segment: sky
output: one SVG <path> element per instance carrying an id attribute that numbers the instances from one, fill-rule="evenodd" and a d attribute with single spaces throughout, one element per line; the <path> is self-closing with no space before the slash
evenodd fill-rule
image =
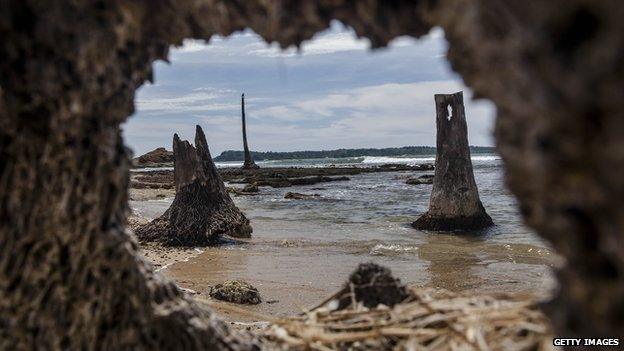
<path id="1" fill-rule="evenodd" d="M 447 45 L 442 29 L 435 28 L 426 36 L 418 40 L 406 37 L 396 38 L 387 48 L 371 50 L 369 40 L 355 37 L 352 30 L 336 22 L 326 31 L 305 42 L 300 51 L 293 48 L 282 50 L 275 45 L 266 44 L 258 35 L 248 30 L 226 38 L 214 37 L 209 42 L 188 40 L 180 47 L 171 49 L 168 63 L 160 61 L 155 64 L 153 85 L 148 83 L 137 91 L 135 114 L 122 126 L 126 142 L 138 156 L 157 147 L 171 148 L 173 134 L 178 133 L 181 138 L 193 141 L 195 124 L 202 126 L 214 157 L 225 150 L 242 150 L 240 104 L 240 94 L 245 93 L 248 140 L 251 149 L 257 151 L 327 150 L 339 148 L 394 147 L 413 145 L 435 145 L 435 111 L 433 95 L 437 93 L 453 93 L 463 89 L 470 145 L 493 146 L 492 129 L 495 109 L 488 100 L 471 101 L 472 93 L 450 68 L 445 56 Z"/>

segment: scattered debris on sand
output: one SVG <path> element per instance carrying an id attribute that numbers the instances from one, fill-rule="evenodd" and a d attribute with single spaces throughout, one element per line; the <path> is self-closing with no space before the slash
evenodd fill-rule
<path id="1" fill-rule="evenodd" d="M 258 290 L 250 284 L 246 282 L 238 280 L 232 280 L 219 284 L 218 284 L 210 288 L 209 294 L 212 298 L 223 301 L 240 304 L 257 304 L 261 303 L 261 298 Z"/>
<path id="2" fill-rule="evenodd" d="M 271 320 L 271 326 L 257 332 L 266 340 L 268 345 L 273 345 L 290 350 L 552 350 L 552 331 L 549 321 L 538 308 L 538 302 L 526 296 L 500 295 L 484 295 L 476 296 L 462 295 L 439 289 L 407 289 L 384 268 L 371 264 L 359 266 L 346 285 L 354 288 L 343 289 L 316 307 L 299 316 Z M 383 292 L 390 286 L 391 293 Z M 356 287 L 355 283 L 364 283 Z"/>
<path id="3" fill-rule="evenodd" d="M 139 246 L 140 250 L 140 255 L 152 264 L 153 264 L 157 272 L 158 271 L 165 269 L 178 262 L 185 262 L 202 253 L 203 250 L 196 248 L 168 247 L 156 242 L 144 242 Z"/>
<path id="4" fill-rule="evenodd" d="M 130 229 L 134 230 L 139 227 L 148 223 L 149 223 L 149 219 L 135 215 L 131 215 L 127 217 L 127 224 Z"/>

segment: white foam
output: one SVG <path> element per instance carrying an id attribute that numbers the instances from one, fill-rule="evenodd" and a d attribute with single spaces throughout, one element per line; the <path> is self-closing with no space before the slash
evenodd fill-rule
<path id="1" fill-rule="evenodd" d="M 243 165 L 243 162 L 235 161 L 231 162 L 215 162 L 215 166 L 218 168 L 233 167 L 238 167 Z"/>
<path id="2" fill-rule="evenodd" d="M 363 158 L 361 163 L 366 164 L 389 164 L 394 163 L 411 165 L 435 161 L 435 157 L 428 156 L 418 157 L 385 157 L 367 156 Z M 471 157 L 471 160 L 476 161 L 495 161 L 500 159 L 500 156 L 494 155 L 477 155 Z"/>
<path id="3" fill-rule="evenodd" d="M 419 157 L 415 158 L 401 157 L 389 157 L 367 156 L 363 158 L 361 163 L 366 164 L 387 164 L 391 163 L 410 164 L 435 161 L 435 157 Z"/>
<path id="4" fill-rule="evenodd" d="M 136 168 L 129 170 L 132 172 L 146 172 L 165 171 L 172 171 L 175 169 L 172 167 L 147 167 L 145 168 Z"/>
<path id="5" fill-rule="evenodd" d="M 378 256 L 383 255 L 387 253 L 403 253 L 414 252 L 418 250 L 418 246 L 406 246 L 395 244 L 376 244 L 370 251 L 370 255 Z"/>

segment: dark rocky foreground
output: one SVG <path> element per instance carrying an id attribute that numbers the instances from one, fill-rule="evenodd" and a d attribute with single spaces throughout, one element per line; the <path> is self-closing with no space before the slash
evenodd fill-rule
<path id="1" fill-rule="evenodd" d="M 366 173 L 381 172 L 414 171 L 431 170 L 435 167 L 431 164 L 424 164 L 411 166 L 399 164 L 385 164 L 380 166 L 366 167 L 339 167 L 287 168 L 266 168 L 245 170 L 240 168 L 223 168 L 217 169 L 223 181 L 238 184 L 254 184 L 258 186 L 283 187 L 288 187 L 302 185 L 310 185 L 319 183 L 350 180 L 347 176 Z M 160 170 L 140 171 L 133 171 L 130 187 L 137 189 L 174 189 L 174 175 L 172 170 Z"/>

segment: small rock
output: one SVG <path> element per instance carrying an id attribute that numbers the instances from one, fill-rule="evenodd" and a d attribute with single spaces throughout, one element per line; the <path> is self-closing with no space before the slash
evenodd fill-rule
<path id="1" fill-rule="evenodd" d="M 248 185 L 244 187 L 242 191 L 246 193 L 258 193 L 259 191 L 259 189 L 257 183 L 253 182 L 255 183 L 248 184 Z"/>
<path id="2" fill-rule="evenodd" d="M 407 184 L 411 185 L 428 184 L 432 184 L 434 179 L 434 175 L 425 175 L 415 178 L 413 177 L 409 178 L 404 182 Z"/>
<path id="3" fill-rule="evenodd" d="M 226 187 L 226 191 L 229 193 L 233 194 L 238 197 L 238 196 L 253 195 L 258 195 L 259 190 L 258 189 L 256 185 L 255 191 L 249 191 L 248 187 L 250 186 L 246 186 L 246 187 L 242 189 L 234 187 Z"/>
<path id="4" fill-rule="evenodd" d="M 209 294 L 212 298 L 224 301 L 240 304 L 259 304 L 261 301 L 260 295 L 258 290 L 250 284 L 239 280 L 234 280 L 232 281 L 227 281 L 221 284 L 218 284 L 210 288 Z"/>
<path id="5" fill-rule="evenodd" d="M 191 295 L 196 295 L 199 293 L 196 291 L 191 289 L 185 288 L 180 287 L 180 291 L 181 290 L 185 293 Z"/>
<path id="6" fill-rule="evenodd" d="M 284 197 L 286 199 L 297 199 L 297 200 L 315 197 L 319 197 L 321 195 L 317 194 L 307 194 L 292 192 L 287 192 Z"/>

